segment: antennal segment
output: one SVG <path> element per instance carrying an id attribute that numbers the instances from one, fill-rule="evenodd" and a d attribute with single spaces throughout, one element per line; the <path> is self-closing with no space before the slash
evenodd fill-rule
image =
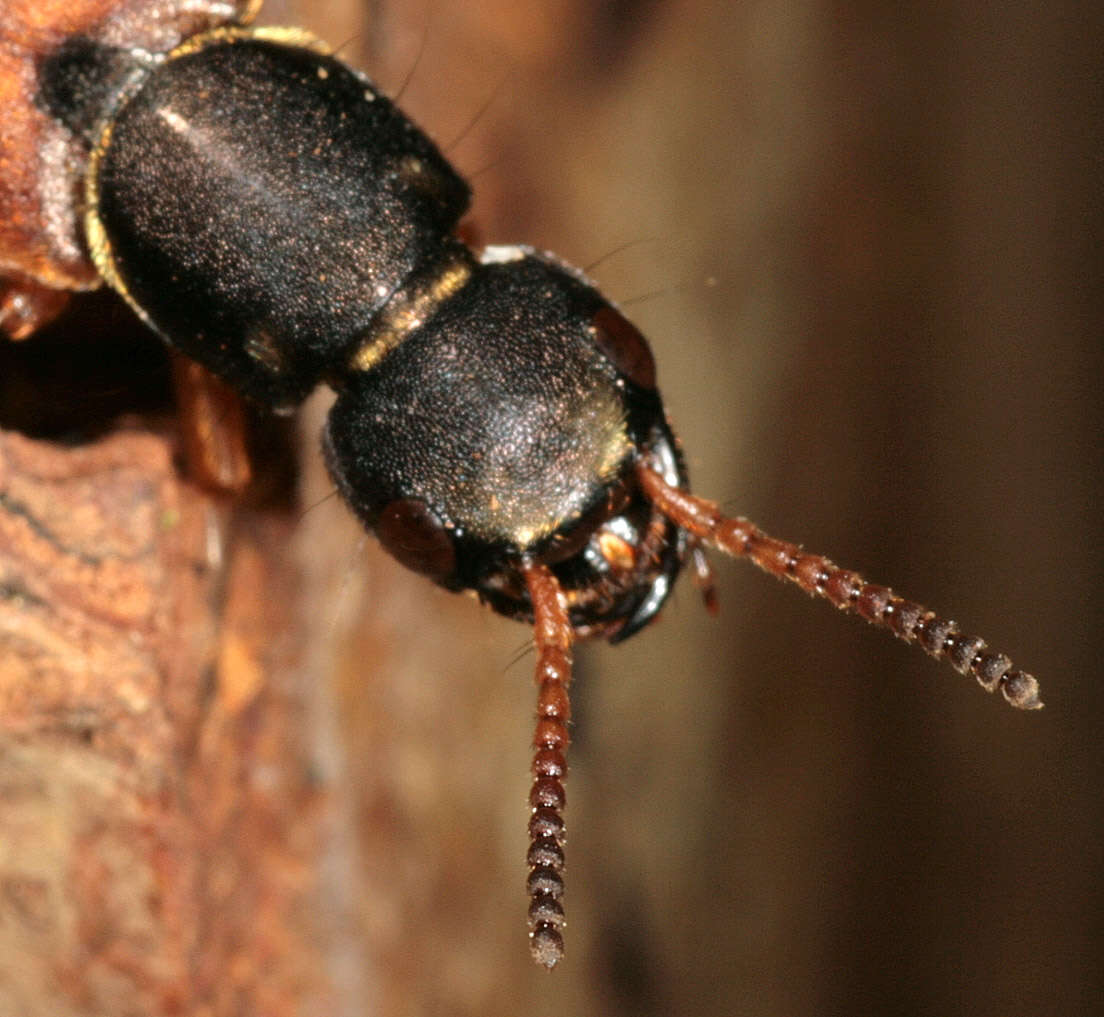
<path id="1" fill-rule="evenodd" d="M 745 557 L 764 571 L 794 583 L 809 594 L 826 599 L 839 609 L 857 615 L 909 643 L 917 643 L 933 657 L 946 659 L 959 673 L 973 675 L 989 693 L 999 688 L 1007 702 L 1016 708 L 1032 710 L 1042 708 L 1037 679 L 1013 667 L 1010 658 L 1001 653 L 988 652 L 985 640 L 962 634 L 955 622 L 942 618 L 918 603 L 903 599 L 887 587 L 867 582 L 859 573 L 838 567 L 825 556 L 808 553 L 797 545 L 770 537 L 745 518 L 723 516 L 717 504 L 671 486 L 656 472 L 643 463 L 637 466 L 637 476 L 645 496 L 673 523 L 708 544 L 735 557 Z"/>
<path id="2" fill-rule="evenodd" d="M 533 960 L 551 970 L 564 955 L 562 933 L 566 921 L 562 904 L 565 830 L 563 814 L 566 799 L 563 783 L 567 774 L 566 754 L 569 742 L 567 724 L 571 714 L 568 688 L 571 680 L 573 631 L 559 583 L 547 565 L 524 564 L 521 569 L 533 607 L 537 664 L 538 705 L 532 769 L 534 780 L 530 795 L 531 816 L 529 824 L 528 876 L 530 943 Z"/>

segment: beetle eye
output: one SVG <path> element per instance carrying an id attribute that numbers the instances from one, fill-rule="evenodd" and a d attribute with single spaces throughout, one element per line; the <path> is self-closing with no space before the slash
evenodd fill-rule
<path id="1" fill-rule="evenodd" d="M 641 388 L 654 391 L 656 384 L 656 370 L 654 358 L 646 340 L 637 328 L 612 306 L 607 305 L 600 308 L 590 320 L 589 329 L 597 345 L 620 373 Z"/>
<path id="2" fill-rule="evenodd" d="M 391 555 L 407 568 L 430 577 L 445 586 L 456 569 L 456 551 L 452 535 L 435 513 L 422 500 L 411 498 L 393 500 L 382 510 L 375 525 L 375 531 L 380 542 Z"/>

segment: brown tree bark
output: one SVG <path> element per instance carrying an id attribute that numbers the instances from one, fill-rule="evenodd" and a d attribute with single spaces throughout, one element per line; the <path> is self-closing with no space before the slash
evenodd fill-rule
<path id="1" fill-rule="evenodd" d="M 180 479 L 164 435 L 126 430 L 75 450 L 7 434 L 0 436 L 0 808 L 0 891 L 5 919 L 0 925 L 0 998 L 5 1012 L 26 1014 L 300 1013 L 306 997 L 323 1003 L 325 978 L 313 941 L 323 795 L 314 783 L 301 694 L 292 679 L 296 656 L 295 579 L 284 552 L 292 524 L 287 516 L 221 506 Z"/>

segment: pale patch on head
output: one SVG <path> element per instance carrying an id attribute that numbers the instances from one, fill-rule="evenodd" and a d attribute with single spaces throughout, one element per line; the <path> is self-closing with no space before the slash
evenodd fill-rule
<path id="1" fill-rule="evenodd" d="M 517 245 L 492 245 L 484 248 L 480 256 L 480 263 L 485 264 L 503 264 L 522 260 L 533 253 L 533 248 Z"/>

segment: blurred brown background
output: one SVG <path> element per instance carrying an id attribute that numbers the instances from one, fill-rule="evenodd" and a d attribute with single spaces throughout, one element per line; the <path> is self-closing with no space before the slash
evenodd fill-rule
<path id="1" fill-rule="evenodd" d="M 313 533 L 333 530 L 340 508 L 318 508 L 305 523 L 304 552 L 340 590 L 339 611 L 318 623 L 343 639 L 340 697 L 350 802 L 367 836 L 356 871 L 369 947 L 346 958 L 371 1012 L 483 1014 L 1079 1014 L 1104 1006 L 1104 874 L 1100 661 L 1100 509 L 1102 129 L 1101 16 L 1091 5 L 693 2 L 397 4 L 330 1 L 315 11 L 270 3 L 268 19 L 307 22 L 394 91 L 443 144 L 476 185 L 476 220 L 488 241 L 526 241 L 588 266 L 652 339 L 670 412 L 685 444 L 696 488 L 765 526 L 948 612 L 1042 678 L 1046 711 L 1022 716 L 932 661 L 737 564 L 717 561 L 723 615 L 710 620 L 685 581 L 659 624 L 625 646 L 581 654 L 569 800 L 569 958 L 551 978 L 531 968 L 523 942 L 521 882 L 531 657 L 512 663 L 525 631 L 399 574 L 367 547 L 368 575 L 348 578 L 350 528 L 326 559 Z"/>
<path id="2" fill-rule="evenodd" d="M 1020 715 L 944 667 L 735 563 L 717 561 L 722 617 L 710 619 L 685 581 L 655 627 L 620 648 L 588 647 L 579 657 L 569 800 L 568 959 L 551 977 L 532 967 L 524 941 L 524 826 L 533 693 L 526 631 L 402 571 L 359 534 L 323 475 L 315 437 L 325 400 L 314 402 L 303 422 L 304 513 L 295 538 L 309 636 L 295 677 L 306 691 L 317 788 L 333 792 L 317 917 L 326 980 L 340 987 L 335 1015 L 528 1015 L 1085 1014 L 1104 1011 L 1104 798 L 1101 794 L 1100 581 L 1101 260 L 1104 24 L 1091 4 L 728 4 L 716 0 L 272 2 L 265 20 L 309 25 L 394 92 L 476 184 L 475 222 L 488 242 L 526 241 L 586 266 L 650 337 L 696 488 L 764 526 L 949 613 L 1041 678 L 1046 711 Z M 266 1012 L 245 999 L 233 1013 Z"/>

